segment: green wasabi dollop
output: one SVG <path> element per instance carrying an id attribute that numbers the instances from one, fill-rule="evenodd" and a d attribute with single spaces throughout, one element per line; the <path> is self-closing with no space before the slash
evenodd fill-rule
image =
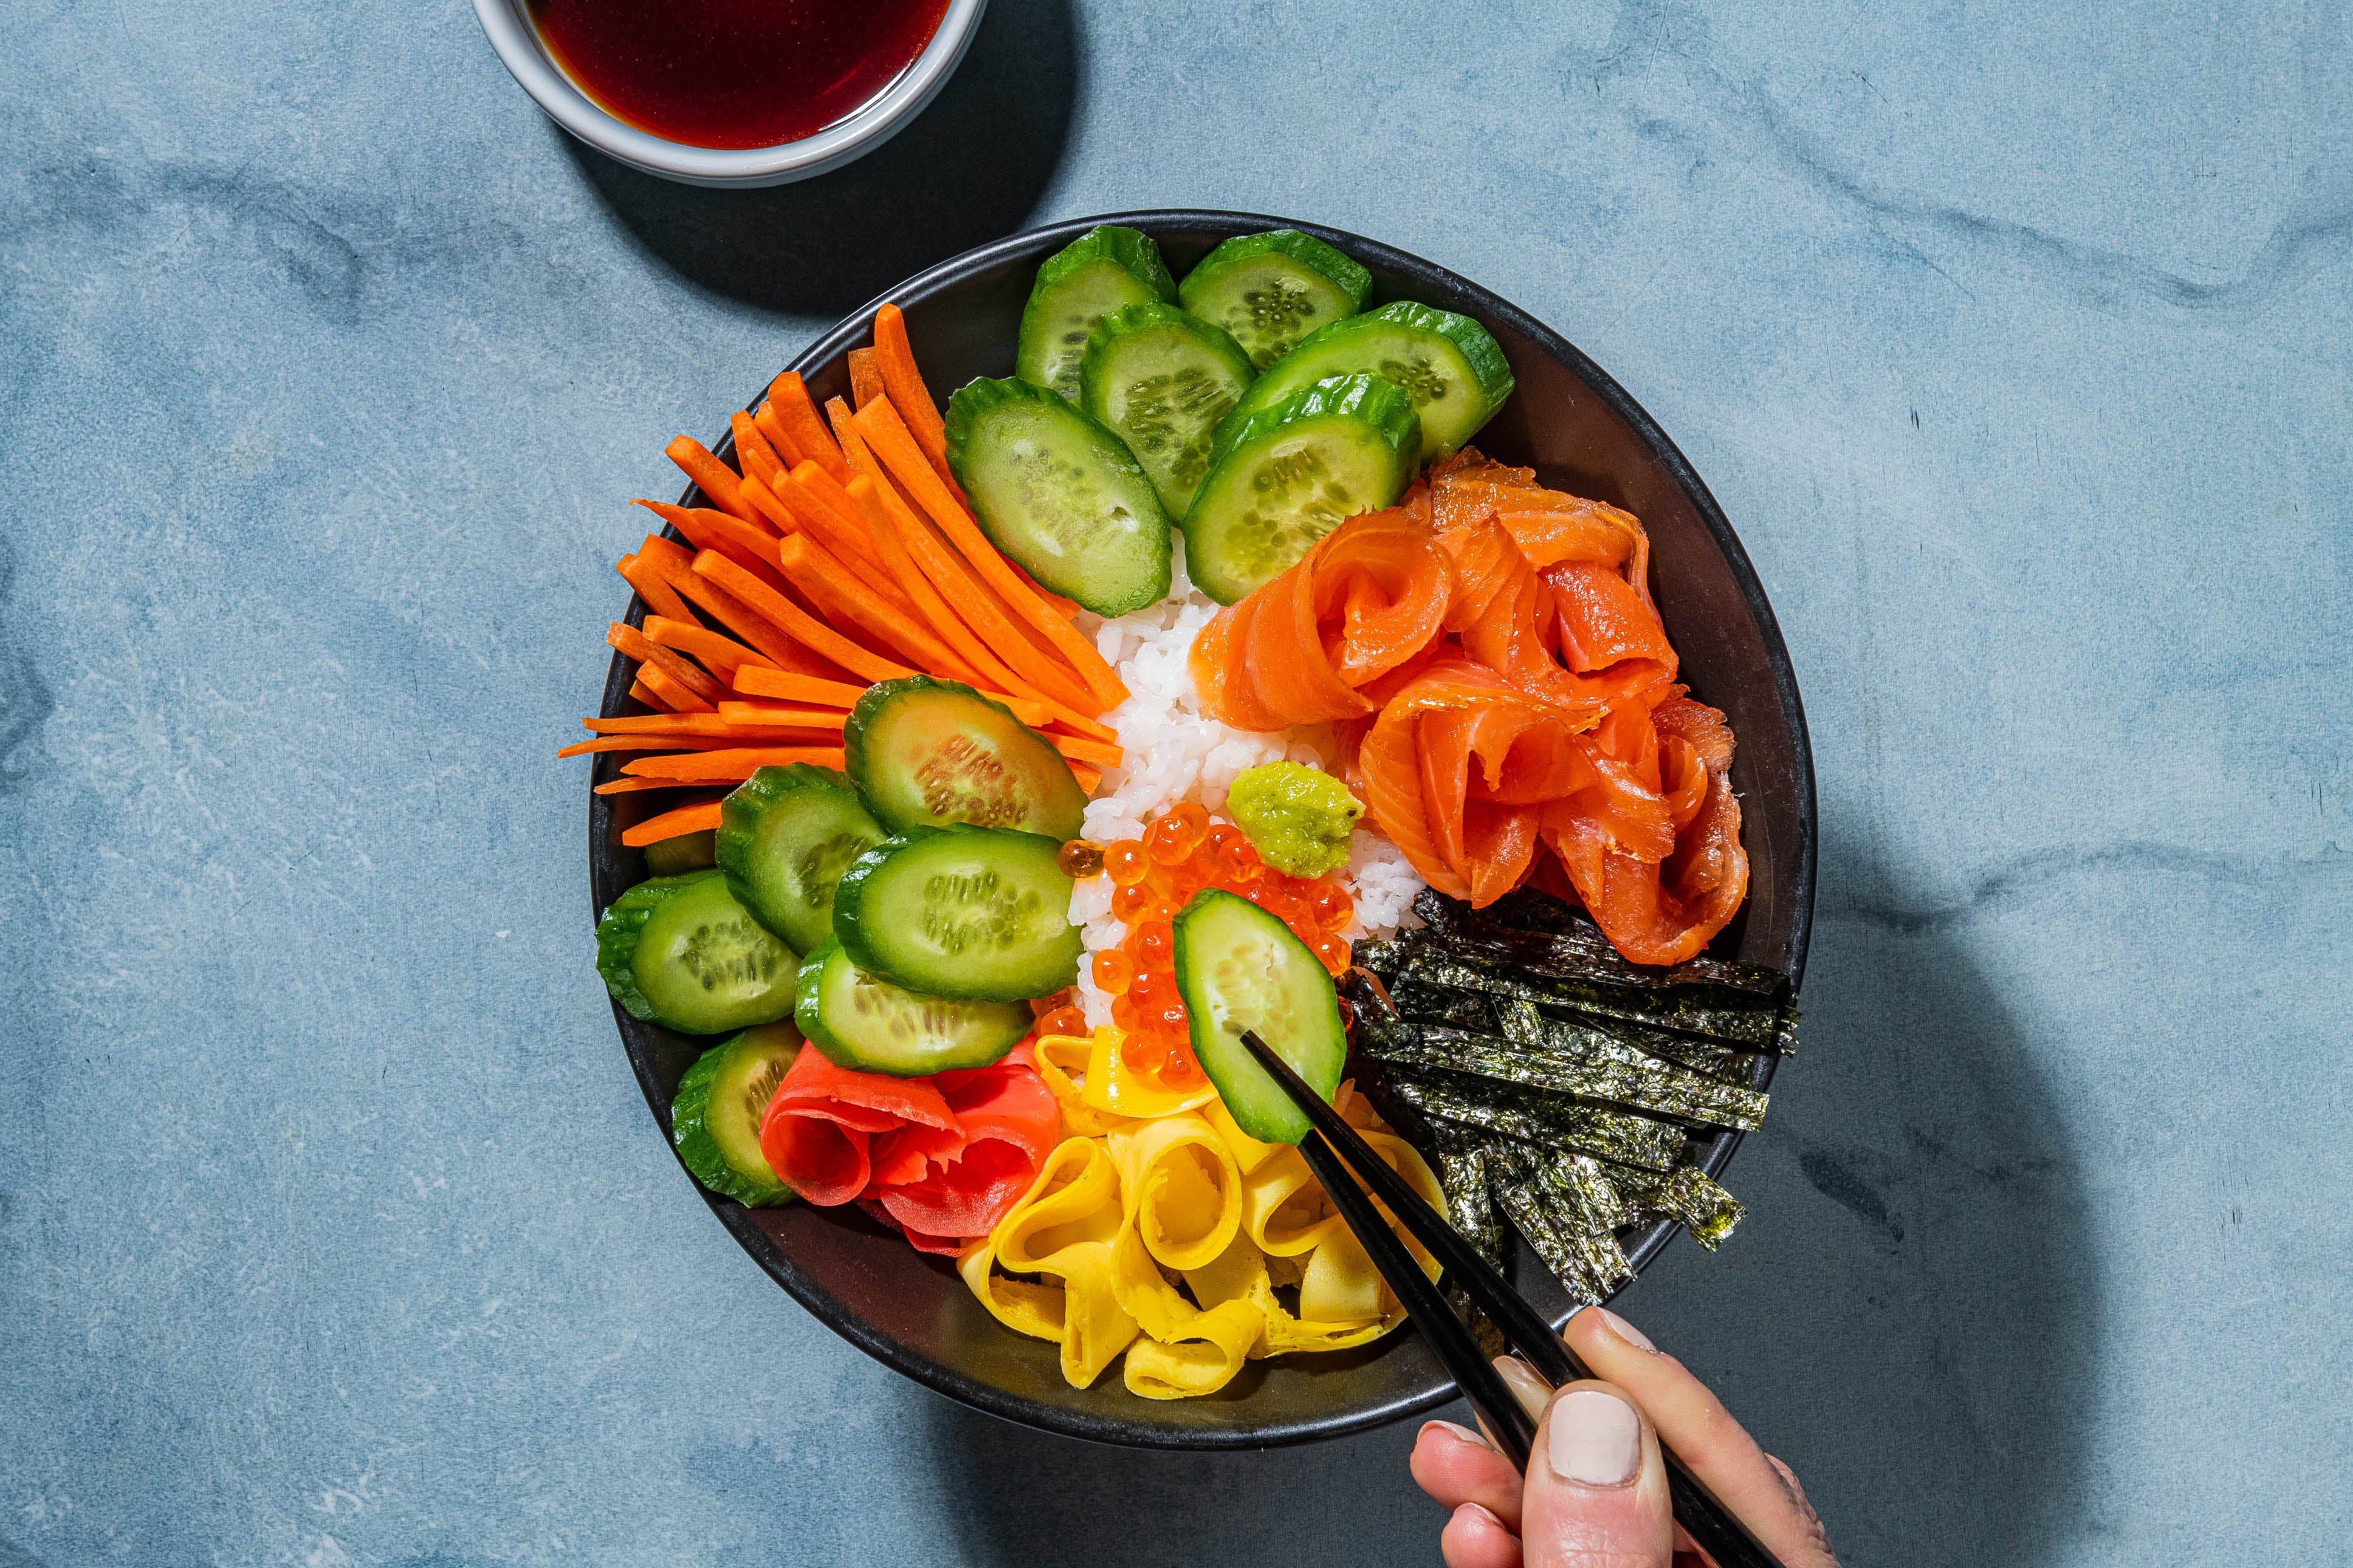
<path id="1" fill-rule="evenodd" d="M 1228 812 L 1267 864 L 1286 874 L 1302 878 L 1320 877 L 1346 863 L 1353 828 L 1365 807 L 1336 777 L 1310 767 L 1284 761 L 1250 768 L 1236 778 L 1228 799 Z"/>

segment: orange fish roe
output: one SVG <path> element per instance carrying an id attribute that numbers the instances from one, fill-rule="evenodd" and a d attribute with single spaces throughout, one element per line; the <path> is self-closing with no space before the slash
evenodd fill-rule
<path id="1" fill-rule="evenodd" d="M 1245 836 L 1229 824 L 1213 822 L 1202 806 L 1179 805 L 1148 825 L 1141 839 L 1126 839 L 1103 847 L 1103 866 L 1115 885 L 1112 913 L 1130 930 L 1121 947 L 1096 953 L 1091 973 L 1096 984 L 1112 997 L 1113 1022 L 1128 1036 L 1121 1048 L 1130 1068 L 1175 1088 L 1199 1084 L 1203 1079 L 1189 1045 L 1188 1021 L 1175 974 L 1174 916 L 1198 892 L 1211 887 L 1243 896 L 1282 919 L 1335 976 L 1351 963 L 1351 946 L 1337 934 L 1354 916 L 1351 894 L 1335 879 L 1300 879 L 1266 867 Z"/>

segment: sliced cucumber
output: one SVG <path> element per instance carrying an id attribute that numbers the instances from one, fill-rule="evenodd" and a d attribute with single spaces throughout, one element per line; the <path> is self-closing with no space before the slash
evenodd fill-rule
<path id="1" fill-rule="evenodd" d="M 1371 289 L 1371 274 L 1361 265 L 1325 243 L 1294 230 L 1279 230 L 1227 238 L 1192 268 L 1180 286 L 1178 297 L 1186 310 L 1229 331 L 1241 345 L 1260 370 L 1271 366 L 1309 333 L 1361 310 Z"/>
<path id="2" fill-rule="evenodd" d="M 954 1001 L 908 991 L 860 972 L 836 942 L 829 942 L 808 956 L 799 969 L 795 1016 L 802 1031 L 833 1063 L 847 1069 L 908 1078 L 986 1066 L 1006 1055 L 1033 1026 L 1034 1019 L 1026 1002 Z"/>
<path id="3" fill-rule="evenodd" d="M 790 1022 L 780 1022 L 744 1031 L 702 1054 L 681 1079 L 672 1108 L 672 1142 L 682 1163 L 708 1189 L 753 1207 L 776 1205 L 793 1198 L 792 1191 L 776 1177 L 761 1150 L 760 1131 L 769 1104 L 801 1047 L 802 1037 Z"/>
<path id="4" fill-rule="evenodd" d="M 1071 403 L 1025 381 L 982 378 L 954 393 L 944 422 L 948 461 L 990 541 L 1048 588 L 1108 617 L 1124 615 L 1166 597 L 1171 578 L 1171 527 L 1151 477 L 1118 436 Z"/>
<path id="5" fill-rule="evenodd" d="M 1019 324 L 1015 374 L 1023 381 L 1050 389 L 1073 401 L 1079 396 L 1082 357 L 1089 334 L 1101 317 L 1129 305 L 1154 301 L 1175 302 L 1177 291 L 1154 240 L 1134 229 L 1100 226 L 1046 260 L 1039 268 Z"/>
<path id="6" fill-rule="evenodd" d="M 1044 996 L 1076 983 L 1082 933 L 1067 918 L 1073 880 L 1059 866 L 1060 842 L 1049 837 L 1003 829 L 960 826 L 921 830 L 890 839 L 861 855 L 841 880 L 834 910 L 834 935 L 854 963 L 869 973 L 914 991 L 948 998 L 1011 1001 Z"/>
<path id="7" fill-rule="evenodd" d="M 1318 383 L 1259 413 L 1229 438 L 1184 519 L 1187 570 L 1193 582 L 1222 604 L 1233 604 L 1301 559 L 1314 544 L 1348 517 L 1390 506 L 1410 477 L 1419 426 L 1409 395 L 1388 381 L 1366 374 Z"/>
<path id="8" fill-rule="evenodd" d="M 712 868 L 680 877 L 651 879 L 628 890 L 607 910 L 597 929 L 597 967 L 614 998 L 631 1015 L 690 1034 L 719 1034 L 776 1021 L 792 1013 L 797 955 L 761 924 L 733 894 L 724 873 Z"/>
<path id="9" fill-rule="evenodd" d="M 1008 710 L 958 683 L 917 677 L 874 684 L 863 694 L 844 728 L 847 770 L 876 818 L 895 832 L 963 823 L 1042 834 L 1061 842 L 1080 833 L 1086 798 L 1066 762 L 1050 742 L 1019 722 Z"/>
<path id="10" fill-rule="evenodd" d="M 1172 306 L 1155 303 L 1129 307 L 1099 321 L 1089 340 L 1082 366 L 1081 408 L 1121 438 L 1142 466 L 1169 514 L 1181 517 L 1208 468 L 1216 432 L 1257 374 L 1249 356 L 1229 334 Z"/>
<path id="11" fill-rule="evenodd" d="M 1504 403 L 1515 382 L 1500 346 L 1483 326 L 1470 318 L 1409 302 L 1398 302 L 1320 329 L 1268 370 L 1242 396 L 1220 434 L 1220 444 L 1258 413 L 1308 386 L 1336 375 L 1375 374 L 1408 390 L 1421 421 L 1420 446 L 1413 459 L 1416 468 L 1462 447 Z"/>
<path id="12" fill-rule="evenodd" d="M 808 952 L 831 936 L 834 887 L 857 857 L 890 835 L 867 811 L 846 774 L 806 764 L 760 768 L 724 800 L 715 854 L 734 894 L 760 921 L 797 952 Z"/>
<path id="13" fill-rule="evenodd" d="M 644 853 L 649 874 L 657 877 L 674 876 L 715 865 L 715 837 L 713 831 L 707 829 L 658 841 L 646 847 Z"/>
<path id="14" fill-rule="evenodd" d="M 1332 979 L 1314 953 L 1279 917 L 1232 893 L 1211 889 L 1195 896 L 1174 921 L 1176 976 L 1187 1009 L 1192 1049 L 1239 1129 L 1259 1142 L 1298 1143 L 1311 1125 L 1277 1083 L 1250 1058 L 1239 1037 L 1251 1029 L 1328 1101 L 1338 1086 L 1348 1046 Z"/>

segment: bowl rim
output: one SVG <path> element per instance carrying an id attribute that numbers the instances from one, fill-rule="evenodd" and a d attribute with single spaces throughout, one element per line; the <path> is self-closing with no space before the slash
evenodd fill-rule
<path id="1" fill-rule="evenodd" d="M 1297 228 L 1380 270 L 1426 280 L 1472 301 L 1487 320 L 1504 321 L 1571 372 L 1628 423 L 1683 492 L 1726 562 L 1759 634 L 1790 748 L 1799 823 L 1788 961 L 1794 990 L 1801 990 L 1816 891 L 1818 827 L 1816 786 L 1810 743 L 1793 668 L 1774 613 L 1745 548 L 1717 502 L 1680 449 L 1626 389 L 1568 341 L 1522 309 L 1451 270 L 1380 242 L 1324 226 L 1266 215 L 1208 209 L 1145 209 L 1077 218 L 1023 230 L 949 258 L 892 287 L 844 317 L 792 359 L 786 368 L 809 376 L 862 342 L 881 303 L 913 306 L 1008 257 L 1048 252 L 1099 226 L 1117 225 L 1154 231 Z M 1432 1357 L 1430 1387 L 1331 1415 L 1231 1429 L 1178 1427 L 1038 1404 L 912 1352 L 877 1331 L 798 1267 L 743 1206 L 712 1194 L 688 1173 L 695 1191 L 756 1264 L 825 1326 L 892 1369 L 964 1405 L 1029 1427 L 1111 1446 L 1190 1450 L 1238 1450 L 1321 1441 L 1370 1430 L 1438 1407 L 1459 1394 Z M 612 1004 L 627 1057 L 659 1128 L 668 1136 L 670 1103 L 633 1035 L 648 1026 Z M 1653 1261 L 1681 1226 L 1661 1219 L 1629 1237 L 1625 1249 L 1633 1279 Z M 614 799 L 591 794 L 591 920 L 599 916 L 594 875 L 608 842 Z M 1746 1134 L 1728 1129 L 1719 1131 L 1697 1163 L 1711 1178 L 1720 1176 Z M 601 712 L 618 711 L 630 684 L 629 662 L 616 651 L 609 664 Z M 1757 1088 L 1768 1087 L 1778 1062 L 1761 1056 Z M 628 613 L 633 621 L 645 612 L 633 595 Z M 712 449 L 723 456 L 733 447 L 728 437 Z M 700 493 L 690 485 L 681 505 Z"/>
<path id="2" fill-rule="evenodd" d="M 740 149 L 704 148 L 669 140 L 629 124 L 592 100 L 553 59 L 528 13 L 528 0 L 474 0 L 475 14 L 492 47 L 513 78 L 549 117 L 577 140 L 638 170 L 683 183 L 713 187 L 765 186 L 807 178 L 832 170 L 877 148 L 917 117 L 955 72 L 976 34 L 987 0 L 949 0 L 937 29 L 913 61 L 874 95 L 843 119 L 807 138 L 765 147 Z"/>

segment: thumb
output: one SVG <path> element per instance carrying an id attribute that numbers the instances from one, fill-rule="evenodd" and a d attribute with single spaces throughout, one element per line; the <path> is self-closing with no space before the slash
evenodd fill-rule
<path id="1" fill-rule="evenodd" d="M 1526 1568 L 1669 1568 L 1674 1536 L 1665 1476 L 1655 1433 L 1631 1399 L 1610 1384 L 1590 1381 L 1562 1385 L 1545 1412 L 1530 1458 L 1524 1495 L 1522 1531 Z"/>

